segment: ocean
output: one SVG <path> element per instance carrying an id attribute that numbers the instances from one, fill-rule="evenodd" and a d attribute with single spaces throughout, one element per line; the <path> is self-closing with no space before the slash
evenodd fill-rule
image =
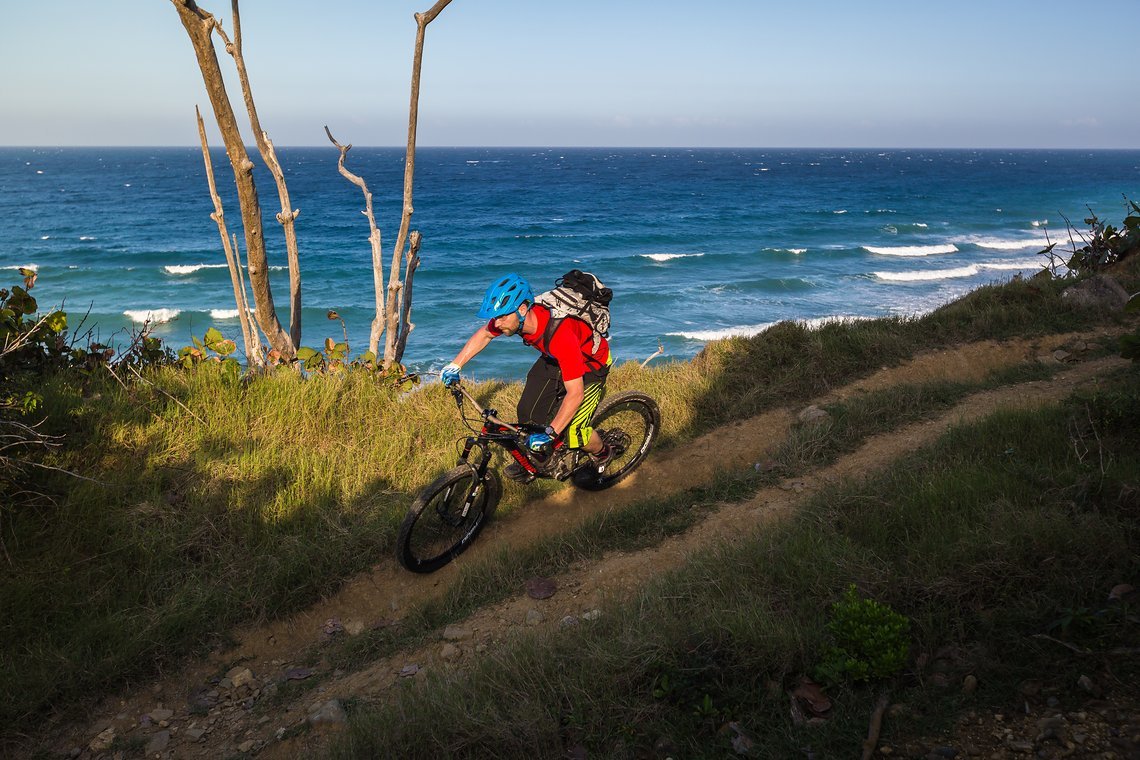
<path id="1" fill-rule="evenodd" d="M 479 324 L 474 314 L 491 279 L 518 271 L 540 292 L 571 267 L 592 271 L 613 289 L 611 344 L 618 361 L 644 359 L 663 347 L 662 361 L 691 358 L 711 339 L 756 333 L 776 322 L 923 314 L 979 286 L 1041 270 L 1046 239 L 1068 245 L 1067 219 L 1083 232 L 1089 210 L 1119 226 L 1128 198 L 1140 200 L 1140 151 L 1078 150 L 422 148 L 417 152 L 412 227 L 424 235 L 405 361 L 415 371 L 439 370 Z M 0 148 L 0 288 L 19 283 L 18 267 L 33 267 L 40 275 L 34 292 L 42 308 L 64 307 L 72 325 L 105 342 L 122 341 L 149 319 L 156 334 L 175 350 L 213 326 L 240 342 L 240 330 L 198 148 Z M 303 344 L 318 347 L 328 337 L 343 340 L 342 326 L 325 317 L 333 309 L 345 320 L 352 355 L 366 350 L 373 303 L 370 248 L 362 193 L 337 173 L 338 151 L 332 147 L 279 148 L 297 220 L 303 287 Z M 356 147 L 349 153 L 347 166 L 370 185 L 385 251 L 385 282 L 402 206 L 403 149 Z M 263 209 L 277 312 L 287 327 L 288 279 L 276 188 L 262 168 L 255 171 Z M 480 378 L 521 379 L 535 356 L 512 339 L 496 340 L 466 369 Z M 240 234 L 240 216 L 227 159 L 216 149 L 213 160 L 230 230 Z"/>

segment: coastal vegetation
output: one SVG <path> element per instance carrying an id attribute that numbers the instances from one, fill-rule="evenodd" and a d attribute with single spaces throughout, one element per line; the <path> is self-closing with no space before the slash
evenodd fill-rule
<path id="1" fill-rule="evenodd" d="M 1007 412 L 959 428 L 869 482 L 835 484 L 786 522 L 727 546 L 714 546 L 629 600 L 608 606 L 597 621 L 548 636 L 528 636 L 457 675 L 431 679 L 378 709 L 356 709 L 342 755 L 457 756 L 548 756 L 579 747 L 601 755 L 639 755 L 664 739 L 684 755 L 721 754 L 763 735 L 772 740 L 752 754 L 780 757 L 807 742 L 825 757 L 857 745 L 875 689 L 906 691 L 920 708 L 908 725 L 917 731 L 961 694 L 931 690 L 915 654 L 962 649 L 970 656 L 946 666 L 950 678 L 981 671 L 989 698 L 1034 667 L 1075 668 L 1041 632 L 1086 650 L 1108 650 L 1136 635 L 1135 613 L 1105 603 L 1105 589 L 1137 576 L 1140 451 L 1140 380 L 1135 365 L 1034 411 Z M 0 426 L 0 563 L 0 720 L 13 743 L 43 719 L 227 643 L 231 628 L 300 610 L 393 553 L 395 532 L 414 491 L 452 464 L 461 430 L 448 394 L 437 383 L 403 388 L 372 371 L 300 371 L 287 365 L 244 376 L 227 358 L 232 348 L 210 333 L 179 357 L 145 334 L 119 355 L 100 345 L 74 346 L 62 311 L 38 312 L 30 271 L 23 284 L 0 292 Z M 786 321 L 754 337 L 712 342 L 694 361 L 616 367 L 609 391 L 636 387 L 658 398 L 663 414 L 662 447 L 679 449 L 699 435 L 767 410 L 801 404 L 886 365 L 962 343 L 1094 331 L 1104 336 L 1091 351 L 1109 355 L 1134 350 L 1135 316 L 1063 295 L 1073 286 L 1107 275 L 1130 294 L 1140 290 L 1135 243 L 1108 261 L 1073 266 L 1074 277 L 1042 276 L 989 285 L 922 317 L 829 323 L 816 328 Z M 549 575 L 609 550 L 650 546 L 691 526 L 718 503 L 742 499 L 781 478 L 819 468 L 872 436 L 924 418 L 979 390 L 1049 376 L 1054 365 L 1034 361 L 972 383 L 925 382 L 833 403 L 827 425 L 800 425 L 766 465 L 661 499 L 641 501 L 524 549 L 466 566 L 442 598 L 408 611 L 399 627 L 366 632 L 330 647 L 319 655 L 347 670 L 429 639 L 438 629 L 514 592 L 529 577 Z M 811 730 L 787 723 L 784 686 L 808 672 L 827 682 L 836 707 L 829 721 Z M 826 653 L 844 649 L 834 617 L 851 583 L 859 590 L 847 614 L 884 623 L 888 649 L 828 663 Z M 513 409 L 520 385 L 485 381 L 474 390 L 486 405 Z M 499 519 L 559 486 L 506 486 Z"/>

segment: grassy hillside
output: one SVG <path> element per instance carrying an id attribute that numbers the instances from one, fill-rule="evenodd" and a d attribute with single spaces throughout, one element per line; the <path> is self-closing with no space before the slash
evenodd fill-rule
<path id="1" fill-rule="evenodd" d="M 879 692 L 906 707 L 889 722 L 891 744 L 946 728 L 963 705 L 1010 707 L 1020 682 L 1043 678 L 1070 705 L 1079 702 L 1072 689 L 1082 674 L 1125 685 L 1140 677 L 1140 656 L 1117 655 L 1104 671 L 1069 647 L 1103 653 L 1134 645 L 1140 625 L 1133 608 L 1107 601 L 1108 590 L 1140 573 L 1140 373 L 1132 370 L 1033 412 L 1007 412 L 952 429 L 932 447 L 915 452 L 870 482 L 837 485 L 817 495 L 791 520 L 774 528 L 770 524 L 730 546 L 713 546 L 627 601 L 606 606 L 598 619 L 553 634 L 522 634 L 455 673 L 438 669 L 414 688 L 396 691 L 381 707 L 356 710 L 350 734 L 339 742 L 334 757 L 710 757 L 853 757 L 866 733 L 868 716 Z M 831 607 L 850 586 L 907 618 L 909 654 L 897 671 L 857 682 L 827 672 L 835 615 Z M 789 721 L 787 693 L 806 674 L 822 680 L 834 705 L 827 721 L 813 725 Z M 527 571 L 556 569 L 549 560 L 514 577 L 516 589 Z M 869 660 L 883 650 L 871 644 L 854 657 Z M 961 688 L 967 675 L 982 684 L 975 694 Z M 563 550 L 567 562 L 590 554 Z M 693 493 L 677 499 L 691 505 Z"/>
<path id="2" fill-rule="evenodd" d="M 302 608 L 392 552 L 395 531 L 415 490 L 455 462 L 455 441 L 463 435 L 451 398 L 437 384 L 400 394 L 364 375 L 303 378 L 287 370 L 244 383 L 211 364 L 188 371 L 171 366 L 145 367 L 140 378 L 129 381 L 100 368 L 87 372 L 44 369 L 6 377 L 16 396 L 24 384 L 43 395 L 41 433 L 60 437 L 59 446 L 26 454 L 37 465 L 1 479 L 0 533 L 5 567 L 0 587 L 0 723 L 14 736 L 50 709 L 64 709 L 217 644 L 239 623 L 269 618 Z M 1130 328 L 1122 315 L 1075 307 L 1059 297 L 1068 281 L 1038 279 L 988 286 L 925 317 L 827 325 L 816 330 L 785 322 L 759 336 L 711 344 L 695 361 L 644 367 L 629 363 L 612 373 L 610 392 L 637 387 L 660 400 L 664 422 L 662 446 L 675 447 L 723 423 L 803 400 L 921 351 L 976 340 L 1098 328 L 1119 332 Z M 964 591 L 922 595 L 923 605 L 910 604 L 912 567 L 882 557 L 923 513 L 918 507 L 880 508 L 903 521 L 880 536 L 854 539 L 833 507 L 820 504 L 806 524 L 829 523 L 826 535 L 790 532 L 776 544 L 767 538 L 744 555 L 710 559 L 677 580 L 680 598 L 696 598 L 711 566 L 749 567 L 714 584 L 759 583 L 722 612 L 742 628 L 726 628 L 700 651 L 711 667 L 727 655 L 750 667 L 772 654 L 771 674 L 802 664 L 820 634 L 819 613 L 839 585 L 852 580 L 869 590 L 895 589 L 884 597 L 918 623 L 917 632 L 942 630 L 936 607 Z M 1109 573 L 1135 572 L 1136 544 L 1120 514 L 1128 505 L 1102 493 L 1112 484 L 1125 487 L 1137 463 L 1123 454 L 1138 428 L 1125 399 L 1135 391 L 1135 374 L 1114 380 L 1118 390 L 1064 405 L 1025 422 L 1028 437 L 1042 437 L 1042 457 L 1079 480 L 1087 463 L 1064 462 L 1066 420 L 1086 408 L 1102 442 L 1125 470 L 1076 491 L 1107 500 L 1103 513 L 1082 506 L 1057 523 L 1040 552 L 1060 551 L 1047 541 L 1081 538 L 1065 557 L 1091 551 L 1105 566 L 1045 583 L 1017 619 L 1039 619 L 1048 604 L 1082 605 Z M 880 428 L 912 418 L 968 389 L 926 388 L 909 401 L 897 397 L 871 411 L 854 408 L 834 435 L 787 453 L 788 467 L 806 467 Z M 758 483 L 729 477 L 707 493 L 680 496 L 671 522 L 638 517 L 669 505 L 642 505 L 590 537 L 594 552 L 618 542 L 648 543 L 694 519 L 691 503 L 743 495 Z M 685 630 L 700 632 L 720 625 L 692 608 L 648 610 L 660 622 L 652 637 L 655 661 L 622 682 L 634 691 L 657 678 L 685 653 Z M 478 588 L 448 610 L 425 610 L 419 631 L 503 593 L 504 581 L 536 568 L 521 556 L 461 582 L 463 589 Z M 1032 504 L 1010 505 L 1001 525 L 1016 526 L 1051 491 L 1071 488 L 1024 475 Z M 521 387 L 487 382 L 476 389 L 482 401 L 512 410 Z M 575 720 L 586 726 L 612 698 L 626 705 L 633 692 L 616 692 L 576 706 Z M 500 516 L 556 486 L 521 488 L 508 483 Z M 909 470 L 957 468 L 953 445 L 924 455 Z M 502 720 L 531 721 L 543 742 L 554 741 L 550 714 L 504 713 Z M 953 543 L 982 505 L 945 515 L 945 538 Z M 815 577 L 810 583 L 789 553 L 796 542 L 809 542 Z M 957 574 L 962 566 L 949 561 L 916 577 L 939 589 L 938 572 Z M 625 633 L 608 632 L 616 644 L 627 640 L 640 613 L 617 612 Z M 1008 598 L 1009 588 L 980 589 L 982 610 Z M 636 716 L 619 709 L 599 725 L 618 731 Z M 795 624 L 785 629 L 770 619 L 774 599 Z M 883 497 L 844 493 L 841 503 L 893 502 Z M 589 652 L 593 644 L 569 640 L 541 646 Z M 737 697 L 708 692 L 720 715 Z M 1003 579 L 1026 568 L 1001 566 L 983 578 Z M 1119 273 L 1131 292 L 1140 289 L 1134 270 Z M 582 672 L 630 653 L 615 649 Z M 882 483 L 874 488 L 913 491 L 914 483 Z M 674 709 L 690 711 L 688 685 Z M 478 734 L 469 745 L 473 754 L 491 738 Z M 981 486 L 994 476 L 984 472 L 970 478 Z M 789 609 L 791 589 L 805 596 Z M 552 709 L 535 694 L 534 710 Z M 663 615 L 684 622 L 664 625 Z"/>

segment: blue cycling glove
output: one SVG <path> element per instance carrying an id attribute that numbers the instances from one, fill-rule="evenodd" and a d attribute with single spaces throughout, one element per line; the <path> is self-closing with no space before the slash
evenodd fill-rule
<path id="1" fill-rule="evenodd" d="M 548 450 L 554 444 L 556 437 L 553 428 L 548 426 L 544 432 L 540 433 L 533 433 L 527 436 L 525 440 L 525 446 L 530 450 L 534 452 L 542 452 Z"/>
<path id="2" fill-rule="evenodd" d="M 441 372 L 441 380 L 445 387 L 460 383 L 460 366 L 452 362 L 445 366 Z"/>

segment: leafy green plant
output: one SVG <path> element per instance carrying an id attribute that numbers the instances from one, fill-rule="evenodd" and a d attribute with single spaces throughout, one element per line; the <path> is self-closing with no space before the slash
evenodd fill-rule
<path id="1" fill-rule="evenodd" d="M 173 352 L 163 344 L 162 339 L 145 333 L 138 334 L 119 362 L 139 367 L 148 367 L 172 363 L 175 359 Z"/>
<path id="2" fill-rule="evenodd" d="M 236 359 L 231 356 L 236 350 L 235 341 L 225 338 L 216 328 L 210 327 L 201 340 L 192 335 L 192 345 L 181 348 L 178 352 L 178 361 L 183 367 L 190 368 L 203 362 L 213 362 L 222 364 L 226 374 L 236 377 L 240 374 L 240 366 Z"/>
<path id="3" fill-rule="evenodd" d="M 1086 244 L 1075 250 L 1068 263 L 1069 268 L 1079 273 L 1098 271 L 1102 270 L 1133 253 L 1140 247 L 1140 205 L 1126 198 L 1130 208 L 1121 228 L 1103 222 L 1090 209 L 1090 216 L 1083 221 L 1089 225 L 1091 235 Z"/>
<path id="4" fill-rule="evenodd" d="M 1059 616 L 1046 627 L 1050 633 L 1058 633 L 1065 638 L 1075 634 L 1085 634 L 1094 629 L 1098 621 L 1097 615 L 1087 607 L 1067 607 L 1059 611 Z"/>
<path id="5" fill-rule="evenodd" d="M 406 367 L 396 362 L 386 368 L 378 361 L 375 353 L 369 349 L 353 360 L 349 361 L 350 348 L 343 319 L 334 309 L 326 313 L 329 320 L 340 321 L 344 330 L 344 340 L 339 342 L 326 337 L 322 351 L 304 345 L 296 351 L 297 361 L 306 372 L 317 374 L 335 374 L 353 371 L 367 372 L 378 378 L 389 378 L 403 391 L 420 382 L 417 376 L 408 376 Z"/>
<path id="6" fill-rule="evenodd" d="M 44 315 L 38 315 L 38 302 L 29 292 L 35 285 L 37 274 L 34 270 L 22 268 L 18 271 L 24 279 L 23 287 L 16 285 L 10 289 L 0 288 L 0 378 L 24 371 L 37 371 L 67 356 L 67 343 L 65 335 L 67 328 L 67 317 L 64 311 L 54 310 Z"/>
<path id="7" fill-rule="evenodd" d="M 835 683 L 843 680 L 864 681 L 887 677 L 899 671 L 905 664 L 909 654 L 909 620 L 889 607 L 872 599 L 860 597 L 855 586 L 850 584 L 841 599 L 833 604 L 827 628 L 835 642 L 827 651 L 817 671 L 817 677 L 826 682 Z"/>

